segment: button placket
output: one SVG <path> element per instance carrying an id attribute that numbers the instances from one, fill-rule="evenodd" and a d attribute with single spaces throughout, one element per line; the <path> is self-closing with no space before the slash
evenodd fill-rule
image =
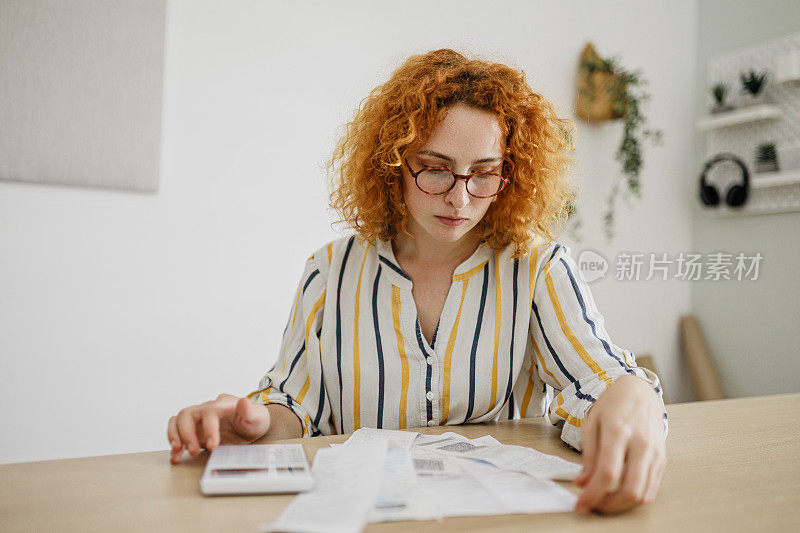
<path id="1" fill-rule="evenodd" d="M 417 343 L 417 348 L 425 363 L 422 368 L 422 377 L 424 385 L 423 389 L 425 390 L 424 399 L 422 403 L 424 405 L 423 412 L 423 418 L 428 426 L 436 425 L 435 405 L 433 401 L 436 397 L 433 391 L 434 376 L 433 372 L 436 367 L 434 365 L 434 357 L 429 354 L 430 347 L 426 345 L 422 337 L 418 315 L 415 319 L 415 331 Z"/>

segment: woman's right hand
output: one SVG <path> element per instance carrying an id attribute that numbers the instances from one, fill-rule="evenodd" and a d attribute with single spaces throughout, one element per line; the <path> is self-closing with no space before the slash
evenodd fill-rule
<path id="1" fill-rule="evenodd" d="M 191 456 L 196 456 L 202 448 L 212 450 L 221 444 L 248 444 L 264 436 L 270 428 L 270 413 L 266 405 L 247 399 L 221 393 L 217 399 L 183 409 L 169 420 L 167 436 L 172 448 L 171 464 L 179 463 L 184 447 Z"/>

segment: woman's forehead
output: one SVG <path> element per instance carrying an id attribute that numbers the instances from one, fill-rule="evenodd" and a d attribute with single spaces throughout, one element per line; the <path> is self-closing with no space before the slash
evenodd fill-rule
<path id="1" fill-rule="evenodd" d="M 430 155 L 444 155 L 457 161 L 462 160 L 472 162 L 476 159 L 502 157 L 503 152 L 502 133 L 497 114 L 489 111 L 472 107 L 462 104 L 457 104 L 447 109 L 446 116 L 437 124 L 426 143 L 419 148 L 418 152 L 426 152 Z"/>

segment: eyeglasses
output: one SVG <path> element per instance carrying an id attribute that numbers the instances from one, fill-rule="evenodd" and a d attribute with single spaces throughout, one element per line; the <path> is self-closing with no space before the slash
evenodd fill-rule
<path id="1" fill-rule="evenodd" d="M 424 166 L 420 171 L 414 172 L 406 159 L 403 160 L 419 189 L 428 194 L 437 195 L 445 194 L 453 188 L 458 179 L 465 180 L 467 192 L 471 195 L 478 198 L 487 198 L 495 196 L 504 188 L 509 180 L 497 173 L 482 171 L 474 172 L 467 175 L 456 174 L 446 167 L 432 167 Z"/>

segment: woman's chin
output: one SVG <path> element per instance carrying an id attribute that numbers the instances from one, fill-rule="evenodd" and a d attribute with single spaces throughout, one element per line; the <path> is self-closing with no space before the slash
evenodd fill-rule
<path id="1" fill-rule="evenodd" d="M 452 243 L 460 240 L 470 232 L 471 227 L 463 227 L 467 225 L 448 227 L 441 225 L 439 227 L 433 228 L 428 232 L 434 240 L 444 243 Z"/>

